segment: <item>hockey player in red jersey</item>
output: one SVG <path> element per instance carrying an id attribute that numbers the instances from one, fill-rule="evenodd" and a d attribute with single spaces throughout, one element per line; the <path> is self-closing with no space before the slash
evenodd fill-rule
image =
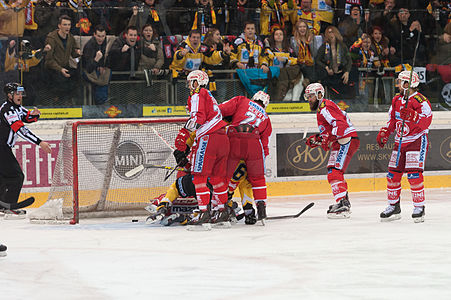
<path id="1" fill-rule="evenodd" d="M 319 83 L 312 83 L 306 87 L 304 98 L 309 102 L 311 110 L 317 112 L 317 122 L 320 133 L 309 137 L 305 143 L 312 148 L 320 146 L 326 151 L 331 150 L 327 167 L 328 173 L 327 177 L 332 189 L 336 204 L 330 205 L 327 212 L 328 218 L 349 218 L 351 211 L 350 209 L 351 205 L 348 197 L 347 188 L 347 184 L 344 178 L 344 173 L 352 157 L 357 150 L 360 144 L 356 131 L 345 112 L 340 109 L 335 103 L 330 100 L 324 98 L 324 87 Z"/>
<path id="2" fill-rule="evenodd" d="M 217 103 L 210 91 L 205 88 L 209 81 L 208 76 L 205 72 L 198 70 L 194 70 L 188 75 L 187 80 L 190 90 L 190 94 L 187 107 L 190 115 L 189 119 L 185 125 L 179 132 L 175 140 L 175 147 L 180 151 L 185 151 L 187 146 L 186 142 L 192 131 L 196 132 L 195 140 L 191 152 L 191 172 L 198 202 L 199 210 L 190 222 L 192 224 L 199 224 L 211 221 L 220 221 L 227 218 L 224 206 L 227 201 L 227 182 L 226 175 L 227 159 L 229 152 L 229 141 L 225 131 L 226 122 L 222 120 L 222 116 Z M 212 214 L 208 209 L 208 205 L 210 201 L 210 191 L 207 186 L 207 178 L 213 188 L 213 193 L 212 206 L 214 206 L 214 211 Z"/>
<path id="3" fill-rule="evenodd" d="M 401 180 L 403 173 L 407 173 L 407 177 L 410 185 L 414 208 L 412 216 L 415 222 L 423 222 L 425 211 L 424 204 L 425 200 L 423 178 L 423 174 L 428 148 L 428 133 L 432 118 L 432 112 L 431 105 L 428 99 L 417 91 L 419 83 L 419 78 L 417 73 L 413 71 L 403 71 L 398 75 L 397 84 L 400 91 L 392 100 L 391 106 L 389 110 L 389 120 L 386 126 L 381 128 L 377 137 L 377 141 L 380 147 L 384 147 L 388 140 L 390 134 L 396 131 L 395 139 L 395 143 L 389 163 L 388 167 L 387 182 L 387 196 L 389 205 L 380 215 L 382 221 L 401 219 L 400 199 L 401 189 Z M 398 151 L 401 138 L 401 146 L 398 160 Z M 410 87 L 409 86 L 410 76 L 412 76 Z M 402 128 L 404 122 L 403 132 L 401 134 Z M 407 107 L 406 100 L 408 96 Z"/>
<path id="4" fill-rule="evenodd" d="M 267 193 L 266 189 L 264 160 L 269 153 L 268 145 L 270 136 L 272 132 L 271 122 L 265 110 L 268 104 L 270 99 L 269 95 L 260 90 L 253 96 L 251 100 L 243 96 L 237 96 L 219 105 L 221 112 L 224 117 L 232 116 L 232 120 L 228 130 L 228 134 L 230 142 L 234 147 L 231 147 L 227 165 L 227 178 L 230 179 L 235 171 L 241 159 L 243 160 L 247 168 L 248 180 L 252 186 L 253 194 L 257 209 L 257 219 L 261 220 L 266 218 L 266 203 Z M 256 221 L 248 222 L 253 214 L 255 221 L 255 213 L 251 203 L 249 207 L 243 208 L 247 214 L 246 224 L 255 224 Z"/>

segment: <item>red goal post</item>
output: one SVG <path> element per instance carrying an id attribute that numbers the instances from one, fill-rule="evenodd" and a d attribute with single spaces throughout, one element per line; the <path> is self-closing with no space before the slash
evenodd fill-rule
<path id="1" fill-rule="evenodd" d="M 163 180 L 167 170 L 151 166 L 175 166 L 176 162 L 172 155 L 174 139 L 188 118 L 145 119 L 124 120 L 119 119 L 111 120 L 84 120 L 66 123 L 60 143 L 59 151 L 54 170 L 52 182 L 47 202 L 34 213 L 30 215 L 30 220 L 56 220 L 67 221 L 72 224 L 78 224 L 80 218 L 121 216 L 145 214 L 144 207 L 153 199 L 166 191 L 175 177 L 166 181 Z M 55 203 L 59 203 L 60 208 L 54 209 Z M 146 168 L 139 168 L 139 172 L 133 172 L 140 166 Z"/>

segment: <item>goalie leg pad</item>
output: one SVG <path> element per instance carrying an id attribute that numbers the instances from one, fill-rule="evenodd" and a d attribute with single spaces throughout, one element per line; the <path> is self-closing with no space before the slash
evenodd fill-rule
<path id="1" fill-rule="evenodd" d="M 403 173 L 399 172 L 389 171 L 387 175 L 387 197 L 389 204 L 394 205 L 400 200 L 401 188 L 401 180 Z"/>
<path id="2" fill-rule="evenodd" d="M 336 201 L 338 201 L 344 197 L 346 197 L 347 191 L 347 184 L 345 180 L 344 179 L 343 171 L 333 168 L 329 168 L 328 171 L 328 176 L 327 174 L 328 181 L 331 186 L 332 192 Z"/>
<path id="3" fill-rule="evenodd" d="M 249 175 L 248 180 L 252 186 L 252 190 L 253 196 L 255 201 L 266 201 L 267 195 L 266 182 L 264 176 L 250 176 Z"/>
<path id="4" fill-rule="evenodd" d="M 206 184 L 207 182 L 207 176 L 194 174 L 196 175 L 193 175 L 193 183 L 195 187 L 196 197 L 198 201 L 199 208 L 202 212 L 206 210 L 210 200 L 210 191 Z"/>
<path id="5" fill-rule="evenodd" d="M 424 192 L 424 181 L 422 172 L 408 172 L 408 180 L 411 188 L 412 198 L 414 206 L 424 206 L 425 197 Z"/>

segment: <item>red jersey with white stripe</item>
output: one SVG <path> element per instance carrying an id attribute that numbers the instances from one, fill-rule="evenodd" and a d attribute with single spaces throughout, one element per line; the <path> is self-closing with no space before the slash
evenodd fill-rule
<path id="1" fill-rule="evenodd" d="M 237 126 L 243 124 L 247 124 L 258 130 L 266 156 L 269 152 L 268 148 L 269 138 L 272 132 L 272 126 L 269 117 L 264 108 L 255 102 L 243 96 L 237 96 L 219 105 L 223 117 L 232 116 L 231 126 Z"/>
<path id="2" fill-rule="evenodd" d="M 201 88 L 198 93 L 195 93 L 189 97 L 188 102 L 188 109 L 190 113 L 190 118 L 185 126 L 190 131 L 196 130 L 196 139 L 200 139 L 204 135 L 212 133 L 225 126 L 226 122 L 222 120 L 222 115 L 217 103 L 216 99 L 212 96 L 211 92 L 206 89 Z"/>
<path id="3" fill-rule="evenodd" d="M 404 131 L 402 141 L 402 147 L 411 143 L 429 132 L 429 127 L 432 121 L 432 112 L 431 105 L 428 99 L 420 93 L 416 92 L 409 96 L 409 98 L 407 107 L 413 109 L 419 114 L 419 118 L 416 123 L 411 121 L 406 120 L 404 126 Z M 405 101 L 403 95 L 397 94 L 392 100 L 392 104 L 388 112 L 390 118 L 387 124 L 390 134 L 396 130 L 395 142 L 398 145 L 401 134 L 402 123 L 403 121 L 400 117 L 400 109 L 405 106 Z"/>
<path id="4" fill-rule="evenodd" d="M 317 110 L 317 123 L 321 134 L 328 134 L 331 136 L 335 137 L 336 140 L 348 137 L 357 137 L 357 132 L 347 115 L 345 111 L 342 111 L 333 101 L 323 98 L 320 102 L 319 106 Z"/>

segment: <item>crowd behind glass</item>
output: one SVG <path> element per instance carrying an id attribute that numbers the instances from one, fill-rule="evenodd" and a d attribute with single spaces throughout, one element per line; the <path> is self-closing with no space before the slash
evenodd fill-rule
<path id="1" fill-rule="evenodd" d="M 415 65 L 426 67 L 428 81 L 436 81 L 439 92 L 451 79 L 451 30 L 449 1 L 381 0 L 269 0 L 232 0 L 228 1 L 202 0 L 87 1 L 73 0 L 58 2 L 54 0 L 0 0 L 0 83 L 18 81 L 24 85 L 27 93 L 26 105 L 42 104 L 43 90 L 50 100 L 44 103 L 51 106 L 76 106 L 89 85 L 93 104 L 107 104 L 112 95 L 111 85 L 115 83 L 140 82 L 149 86 L 149 80 L 162 80 L 174 85 L 182 81 L 191 70 L 200 69 L 207 71 L 210 77 L 210 89 L 219 97 L 223 96 L 215 81 L 237 79 L 235 69 L 254 69 L 274 80 L 268 80 L 266 86 L 273 102 L 284 101 L 302 101 L 302 88 L 311 82 L 319 81 L 328 87 L 329 98 L 354 100 L 364 95 L 364 102 L 368 103 L 369 88 L 374 95 L 374 78 L 380 79 L 379 93 L 383 103 L 389 101 L 394 93 L 392 81 L 396 73 L 412 66 L 415 46 L 419 42 Z M 135 93 L 126 103 L 139 103 L 140 96 Z M 153 104 L 151 98 L 145 103 Z"/>

